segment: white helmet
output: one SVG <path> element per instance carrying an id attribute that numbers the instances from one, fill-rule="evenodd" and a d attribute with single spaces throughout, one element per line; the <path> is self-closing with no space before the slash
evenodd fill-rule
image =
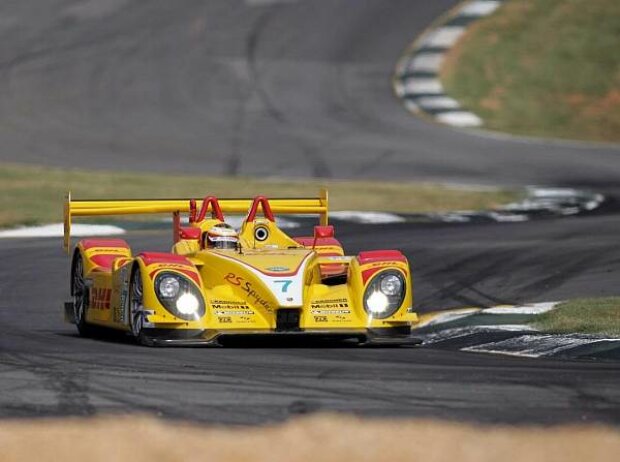
<path id="1" fill-rule="evenodd" d="M 206 248 L 223 249 L 237 249 L 239 242 L 238 233 L 229 225 L 225 223 L 220 223 L 215 225 L 205 233 L 204 242 Z"/>

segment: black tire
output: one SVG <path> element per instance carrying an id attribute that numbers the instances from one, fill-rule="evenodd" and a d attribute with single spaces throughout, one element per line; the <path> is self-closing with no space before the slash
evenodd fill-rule
<path id="1" fill-rule="evenodd" d="M 78 251 L 74 257 L 72 265 L 71 278 L 71 294 L 73 298 L 74 318 L 77 329 L 80 335 L 84 337 L 89 337 L 93 335 L 95 331 L 94 326 L 90 325 L 86 322 L 86 317 L 89 301 L 89 290 L 85 282 L 83 267 L 83 260 L 81 255 Z"/>
<path id="2" fill-rule="evenodd" d="M 143 293 L 143 287 L 142 278 L 139 267 L 135 267 L 132 272 L 129 288 L 128 321 L 131 334 L 139 345 L 148 345 L 148 340 L 144 333 L 144 316 Z"/>

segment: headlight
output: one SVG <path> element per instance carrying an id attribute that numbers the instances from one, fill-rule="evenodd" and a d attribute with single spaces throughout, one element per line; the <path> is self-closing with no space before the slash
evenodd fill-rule
<path id="1" fill-rule="evenodd" d="M 170 312 L 175 316 L 181 319 L 190 321 L 199 319 L 205 314 L 205 308 L 202 296 L 198 288 L 190 281 L 186 278 L 176 273 L 168 272 L 163 272 L 156 277 L 155 284 L 155 289 L 157 297 L 161 304 Z"/>
<path id="2" fill-rule="evenodd" d="M 380 291 L 384 294 L 388 296 L 393 296 L 400 295 L 402 288 L 402 279 L 394 274 L 389 274 L 381 279 L 380 286 Z"/>
<path id="3" fill-rule="evenodd" d="M 399 271 L 391 270 L 387 270 L 381 272 L 374 277 L 369 284 L 364 294 L 364 306 L 369 315 L 378 319 L 386 318 L 394 314 L 402 304 L 406 290 L 404 277 Z"/>
<path id="4" fill-rule="evenodd" d="M 179 297 L 176 303 L 176 307 L 179 312 L 183 314 L 190 315 L 194 314 L 198 311 L 199 307 L 199 302 L 197 298 L 193 294 L 189 293 L 185 293 Z"/>
<path id="5" fill-rule="evenodd" d="M 175 298 L 178 296 L 180 289 L 180 284 L 178 278 L 171 276 L 164 276 L 159 282 L 158 289 L 159 295 L 165 298 Z"/>

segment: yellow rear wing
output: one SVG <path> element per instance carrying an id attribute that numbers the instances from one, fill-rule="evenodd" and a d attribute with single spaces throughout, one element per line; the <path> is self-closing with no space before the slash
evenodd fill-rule
<path id="1" fill-rule="evenodd" d="M 204 199 L 165 199 L 143 200 L 73 200 L 69 192 L 65 198 L 64 209 L 64 238 L 63 247 L 68 252 L 71 246 L 71 226 L 73 217 L 127 215 L 172 213 L 176 225 L 178 225 L 180 213 L 191 213 L 192 204 L 201 204 Z M 328 225 L 328 193 L 326 189 L 321 189 L 319 197 L 311 198 L 279 198 L 267 200 L 273 214 L 318 214 L 320 218 L 320 225 Z M 237 199 L 217 199 L 223 214 L 247 214 L 256 199 L 250 198 L 239 198 Z"/>

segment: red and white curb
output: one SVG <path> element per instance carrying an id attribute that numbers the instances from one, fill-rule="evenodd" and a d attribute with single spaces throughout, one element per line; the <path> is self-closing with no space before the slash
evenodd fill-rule
<path id="1" fill-rule="evenodd" d="M 439 72 L 446 54 L 457 42 L 473 22 L 496 11 L 504 0 L 477 0 L 468 2 L 446 14 L 440 22 L 416 39 L 398 63 L 393 83 L 395 93 L 401 99 L 408 110 L 414 113 L 424 113 L 438 122 L 457 127 L 482 127 L 483 121 L 477 115 L 462 108 L 458 102 L 446 94 L 439 79 Z"/>

